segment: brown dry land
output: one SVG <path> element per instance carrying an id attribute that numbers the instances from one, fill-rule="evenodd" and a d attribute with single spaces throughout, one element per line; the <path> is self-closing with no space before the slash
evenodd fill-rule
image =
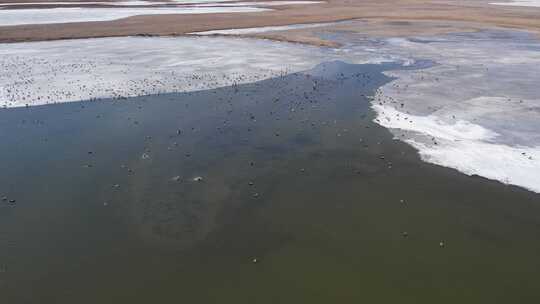
<path id="1" fill-rule="evenodd" d="M 458 0 L 329 0 L 325 3 L 317 4 L 274 7 L 274 11 L 251 13 L 231 13 L 188 15 L 155 15 L 137 16 L 114 21 L 40 25 L 5 26 L 0 28 L 0 42 L 12 42 L 101 37 L 140 35 L 162 35 L 167 36 L 182 35 L 190 32 L 223 29 L 283 25 L 302 23 L 325 22 L 358 19 L 365 21 L 360 29 L 357 25 L 341 25 L 335 26 L 342 30 L 360 31 L 370 35 L 390 35 L 397 36 L 417 34 L 431 34 L 445 32 L 473 30 L 490 27 L 502 27 L 528 30 L 540 33 L 540 8 L 499 6 L 492 5 L 486 0 L 472 0 L 468 1 Z M 327 44 L 313 35 L 311 30 L 294 30 L 279 33 L 261 34 L 254 36 L 272 39 L 318 44 Z M 0 0 L 0 3 L 14 1 Z"/>

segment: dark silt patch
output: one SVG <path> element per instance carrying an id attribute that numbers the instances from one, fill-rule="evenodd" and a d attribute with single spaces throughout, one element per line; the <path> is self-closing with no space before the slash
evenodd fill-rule
<path id="1" fill-rule="evenodd" d="M 387 25 L 403 26 L 410 26 L 412 23 L 408 21 L 390 21 L 385 23 L 389 24 Z"/>
<path id="2" fill-rule="evenodd" d="M 368 96 L 389 80 L 381 73 L 392 65 L 352 65 L 332 61 L 304 73 L 298 73 L 254 83 L 199 92 L 131 98 L 127 100 L 72 103 L 0 111 L 0 295 L 3 303 L 149 303 L 160 302 L 213 303 L 348 303 L 352 302 L 449 303 L 536 303 L 540 298 L 537 287 L 540 249 L 540 199 L 537 194 L 422 162 L 411 147 L 394 139 L 387 130 L 374 124 Z"/>

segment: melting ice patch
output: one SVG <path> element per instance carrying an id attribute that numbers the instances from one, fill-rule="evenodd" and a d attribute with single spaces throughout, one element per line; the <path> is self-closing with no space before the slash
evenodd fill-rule
<path id="1" fill-rule="evenodd" d="M 384 127 L 400 130 L 396 135 L 404 131 L 411 132 L 404 140 L 417 149 L 424 161 L 456 169 L 468 175 L 479 175 L 508 184 L 518 185 L 533 191 L 540 193 L 540 146 L 533 147 L 521 146 L 513 146 L 497 143 L 496 140 L 500 135 L 479 125 L 467 121 L 461 120 L 450 122 L 435 115 L 422 116 L 408 115 L 398 111 L 390 106 L 373 105 L 373 107 L 377 113 L 377 122 Z"/>
<path id="2" fill-rule="evenodd" d="M 83 7 L 68 7 L 37 9 L 28 9 L 0 10 L 0 26 L 9 26 L 31 24 L 49 24 L 58 23 L 87 22 L 108 21 L 141 15 L 183 14 L 234 13 L 260 12 L 269 10 L 264 8 L 245 6 L 215 7 L 192 7 L 185 6 L 181 7 L 139 7 L 105 8 Z"/>
<path id="3" fill-rule="evenodd" d="M 436 65 L 423 69 L 411 68 L 386 72 L 396 80 L 382 87 L 374 99 L 373 107 L 377 113 L 376 122 L 392 130 L 395 136 L 409 143 L 417 149 L 425 161 L 457 169 L 467 174 L 475 174 L 540 192 L 540 86 L 540 43 L 533 37 L 523 33 L 505 32 L 484 32 L 480 33 L 460 34 L 425 38 L 396 38 L 383 41 L 377 50 L 406 56 L 432 60 Z"/>
<path id="4" fill-rule="evenodd" d="M 540 174 L 538 173 L 540 169 L 540 147 L 533 148 L 525 147 L 516 147 L 500 144 L 493 144 L 481 141 L 460 141 L 449 144 L 444 143 L 439 147 L 422 144 L 411 139 L 408 142 L 419 150 L 423 160 L 436 164 L 448 167 L 454 168 L 466 174 L 470 175 L 474 174 L 499 181 L 508 184 L 517 185 L 540 194 Z"/>
<path id="5" fill-rule="evenodd" d="M 143 6 L 161 4 L 165 4 L 169 2 L 161 2 L 139 1 L 126 1 L 104 2 L 93 2 L 89 1 L 87 2 L 27 2 L 1 3 L 0 5 L 5 7 L 10 6 L 39 6 L 44 5 L 42 6 L 65 5 L 75 5 L 79 6 L 90 5 L 99 5 L 122 6 Z"/>
<path id="6" fill-rule="evenodd" d="M 284 73 L 305 70 L 336 55 L 324 49 L 288 43 L 279 43 L 261 40 L 213 37 L 125 37 L 4 44 L 0 44 L 0 106 L 12 107 L 113 97 L 126 97 L 150 94 L 208 89 L 239 83 L 252 82 Z"/>
<path id="7" fill-rule="evenodd" d="M 78 6 L 93 5 L 120 6 L 150 6 L 154 5 L 175 4 L 182 4 L 205 3 L 209 2 L 214 3 L 218 3 L 223 2 L 234 1 L 236 0 L 176 0 L 163 2 L 155 1 L 144 1 L 125 1 L 103 2 L 96 1 L 96 2 L 91 1 L 79 2 L 37 2 L 1 3 L 0 5 L 5 7 L 10 6 L 35 6 L 68 5 L 74 5 Z"/>
<path id="8" fill-rule="evenodd" d="M 540 7 L 540 0 L 511 0 L 513 1 L 505 2 L 497 2 L 489 3 L 493 5 L 509 6 L 513 6 L 532 7 Z"/>
<path id="9" fill-rule="evenodd" d="M 278 26 L 268 26 L 262 27 L 242 28 L 234 29 L 216 30 L 197 32 L 189 33 L 195 35 L 241 35 L 262 33 L 269 32 L 278 31 L 282 31 L 298 29 L 314 28 L 334 25 L 339 23 L 337 21 L 332 23 L 318 23 L 298 24 Z"/>
<path id="10" fill-rule="evenodd" d="M 329 49 L 290 43 L 251 39 L 215 37 L 123 37 L 115 38 L 84 39 L 6 44 L 0 44 L 0 106 L 9 107 L 16 107 L 114 97 L 126 97 L 161 93 L 200 90 L 256 81 L 285 73 L 307 70 L 324 61 L 340 59 L 355 63 L 378 63 L 392 60 L 379 54 L 374 55 L 355 52 L 353 56 L 339 50 Z"/>
<path id="11" fill-rule="evenodd" d="M 224 3 L 220 3 L 217 5 L 221 7 L 234 6 L 278 6 L 295 5 L 299 5 L 314 4 L 325 3 L 322 1 L 253 1 L 251 2 L 244 2 Z M 201 7 L 216 6 L 216 4 L 210 3 L 204 3 L 200 4 L 192 4 L 196 7 Z"/>
<path id="12" fill-rule="evenodd" d="M 441 118 L 435 115 L 419 116 L 406 114 L 401 112 L 390 106 L 376 105 L 372 105 L 378 114 L 377 118 L 377 122 L 385 127 L 411 131 L 430 136 L 434 140 L 458 141 L 491 140 L 496 138 L 498 134 L 483 127 L 464 120 L 457 120 L 453 122 L 448 122 Z"/>
<path id="13" fill-rule="evenodd" d="M 224 3 L 233 0 L 177 0 L 173 2 L 157 2 L 137 1 L 115 2 L 92 2 L 82 3 L 81 7 L 65 7 L 30 9 L 2 9 L 0 6 L 0 26 L 9 26 L 31 24 L 46 24 L 80 22 L 87 22 L 108 21 L 141 15 L 186 14 L 231 13 L 241 13 L 269 11 L 266 7 L 288 5 L 303 5 L 321 3 L 320 1 L 263 1 Z M 110 5 L 118 7 L 83 7 L 90 4 L 95 5 Z M 186 4 L 181 6 L 171 6 L 155 7 L 164 4 Z M 57 5 L 74 4 L 79 5 L 76 3 L 62 2 L 51 2 Z M 45 3 L 34 3 L 34 5 L 41 5 Z"/>

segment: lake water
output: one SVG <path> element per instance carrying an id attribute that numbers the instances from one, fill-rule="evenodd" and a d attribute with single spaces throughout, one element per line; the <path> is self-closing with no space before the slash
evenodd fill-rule
<path id="1" fill-rule="evenodd" d="M 258 82 L 195 92 L 142 96 L 119 101 L 105 100 L 0 110 L 0 196 L 7 199 L 0 202 L 0 293 L 7 303 L 137 303 L 160 302 L 214 303 L 292 303 L 377 302 L 425 303 L 538 302 L 540 207 L 538 194 L 423 162 L 412 147 L 395 139 L 389 131 L 373 122 L 370 98 L 378 88 L 392 80 L 382 72 L 401 68 L 394 64 L 362 65 L 328 62 L 308 71 L 275 77 Z"/>

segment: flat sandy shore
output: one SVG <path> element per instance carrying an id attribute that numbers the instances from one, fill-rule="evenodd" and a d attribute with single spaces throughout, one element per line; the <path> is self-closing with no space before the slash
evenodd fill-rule
<path id="1" fill-rule="evenodd" d="M 320 4 L 285 6 L 274 6 L 272 11 L 239 14 L 231 13 L 193 15 L 155 15 L 137 16 L 113 21 L 39 25 L 4 26 L 0 28 L 0 42 L 12 42 L 101 37 L 112 37 L 136 35 L 154 35 L 167 36 L 182 35 L 193 32 L 221 29 L 240 28 L 283 25 L 303 23 L 328 22 L 356 19 L 368 21 L 362 29 L 356 27 L 350 28 L 340 24 L 343 30 L 360 31 L 379 36 L 389 35 L 396 36 L 416 34 L 433 34 L 456 31 L 475 30 L 488 27 L 499 27 L 521 29 L 540 32 L 540 8 L 503 6 L 492 5 L 484 0 L 461 1 L 447 0 L 391 0 L 369 1 L 331 0 Z M 258 35 L 266 38 L 323 45 L 327 43 L 319 38 L 311 36 L 309 30 L 283 32 L 278 35 Z"/>

